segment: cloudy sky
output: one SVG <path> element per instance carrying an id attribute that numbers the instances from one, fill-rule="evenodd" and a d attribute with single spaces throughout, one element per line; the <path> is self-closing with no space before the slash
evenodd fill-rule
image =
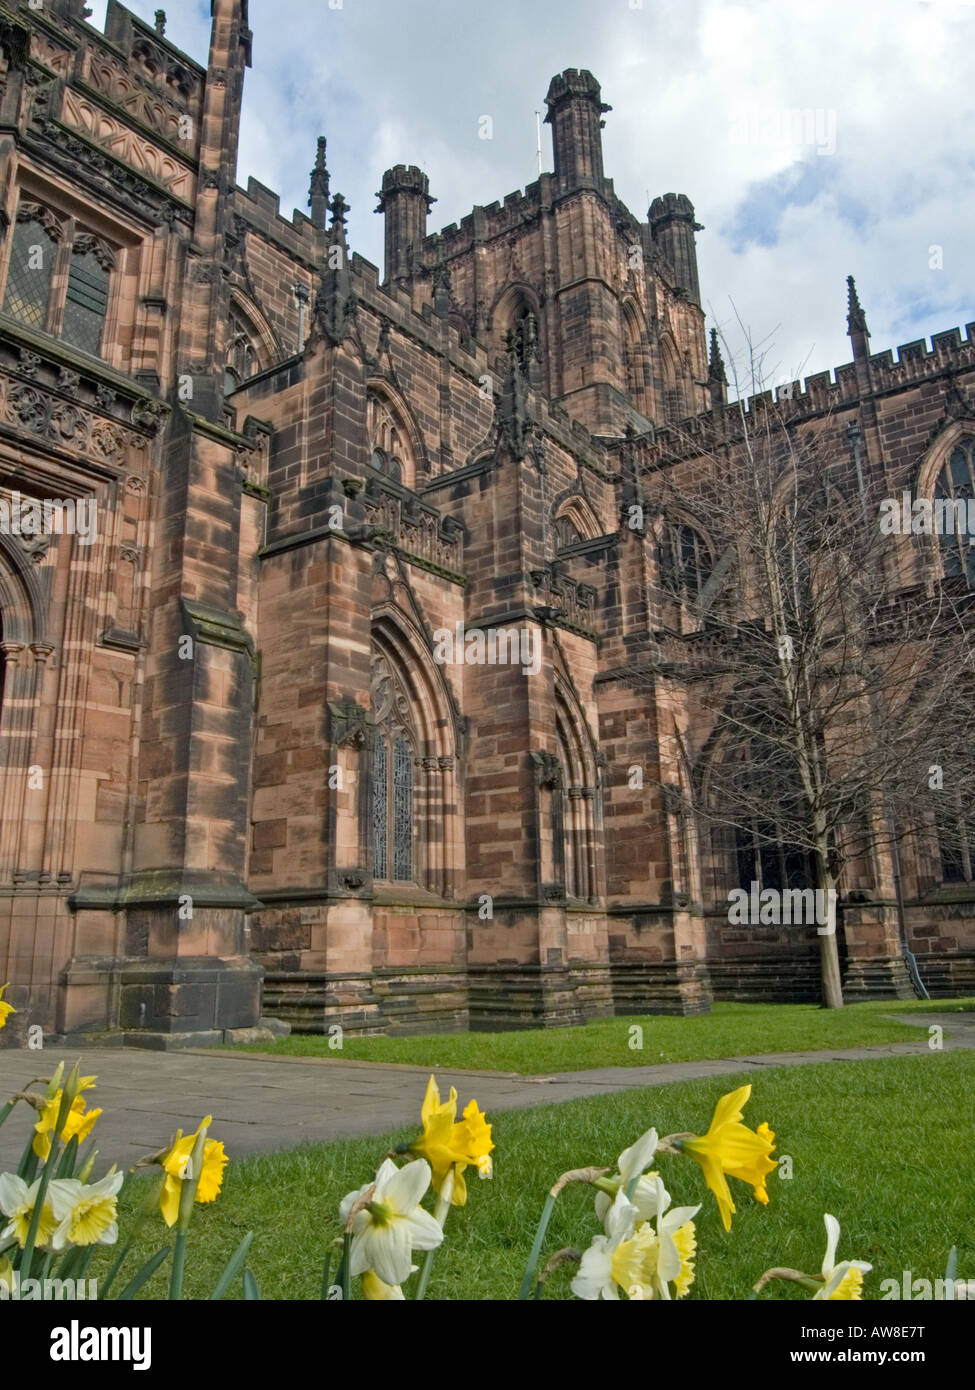
<path id="1" fill-rule="evenodd" d="M 283 212 L 305 207 L 316 136 L 326 133 L 332 185 L 351 203 L 350 240 L 354 250 L 382 266 L 382 219 L 372 215 L 383 170 L 397 162 L 420 164 L 437 199 L 428 227 L 432 231 L 531 182 L 537 171 L 535 121 L 552 75 L 568 67 L 589 67 L 612 107 L 604 133 L 605 167 L 623 201 L 643 219 L 651 197 L 668 190 L 688 193 L 705 228 L 698 238 L 704 308 L 745 362 L 738 319 L 765 353 L 764 372 L 770 384 L 847 362 L 845 276 L 855 274 L 876 351 L 975 320 L 975 145 L 973 141 L 975 0 L 791 0 L 442 0 L 249 0 L 255 65 L 247 75 L 238 179 L 253 175 L 280 194 Z M 129 7 L 150 21 L 159 2 L 168 10 L 168 38 L 204 62 L 209 34 L 210 0 L 135 0 Z M 550 129 L 543 125 L 543 168 L 552 169 Z M 492 117 L 493 139 L 480 139 L 483 115 Z M 103 21 L 105 0 L 94 0 L 93 24 Z"/>

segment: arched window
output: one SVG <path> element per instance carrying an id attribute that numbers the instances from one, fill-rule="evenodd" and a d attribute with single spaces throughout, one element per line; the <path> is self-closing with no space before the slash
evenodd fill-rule
<path id="1" fill-rule="evenodd" d="M 556 548 L 560 550 L 580 543 L 584 538 L 570 517 L 562 514 L 555 522 L 555 530 Z"/>
<path id="2" fill-rule="evenodd" d="M 936 815 L 936 825 L 942 877 L 945 883 L 972 883 L 975 878 L 975 810 L 965 806 L 961 795 L 957 794 L 949 799 L 946 808 L 939 804 Z M 939 799 L 945 793 L 938 793 Z"/>
<path id="3" fill-rule="evenodd" d="M 789 832 L 782 822 L 794 826 L 803 819 L 800 783 L 787 750 L 771 740 L 753 736 L 740 740 L 711 772 L 708 795 L 710 806 L 725 829 L 725 844 L 731 861 L 728 876 L 734 886 L 748 891 L 754 881 L 763 889 L 807 888 L 816 886 L 815 862 L 811 852 L 790 842 Z"/>
<path id="4" fill-rule="evenodd" d="M 416 740 L 407 696 L 400 686 L 385 655 L 377 654 L 372 661 L 372 713 L 375 726 L 373 737 L 372 787 L 374 879 L 400 883 L 415 881 L 417 876 L 414 851 L 414 767 Z"/>
<path id="5" fill-rule="evenodd" d="M 4 302 L 4 311 L 33 328 L 47 330 L 49 322 L 52 280 L 57 249 L 56 224 L 48 213 L 33 204 L 21 204 L 12 238 Z"/>
<path id="6" fill-rule="evenodd" d="M 664 339 L 661 345 L 663 372 L 663 413 L 665 422 L 672 424 L 677 423 L 684 418 L 685 414 L 683 393 L 676 350 L 669 340 Z"/>
<path id="7" fill-rule="evenodd" d="M 261 369 L 259 354 L 254 341 L 254 331 L 240 312 L 232 308 L 229 315 L 228 334 L 227 363 L 225 370 L 225 394 L 230 394 Z"/>
<path id="8" fill-rule="evenodd" d="M 91 235 L 83 234 L 76 238 L 73 246 L 63 316 L 62 339 L 70 345 L 94 355 L 100 352 L 108 304 L 110 273 L 114 260 L 109 251 Z"/>
<path id="9" fill-rule="evenodd" d="M 374 469 L 395 481 L 411 487 L 415 484 L 415 465 L 408 427 L 390 402 L 373 390 L 367 393 L 367 428 L 370 447 L 370 463 Z"/>
<path id="10" fill-rule="evenodd" d="M 710 552 L 706 543 L 698 531 L 688 524 L 681 522 L 671 522 L 666 527 L 660 550 L 660 564 L 661 582 L 669 591 L 687 601 L 696 599 L 709 581 L 713 568 Z"/>
<path id="11" fill-rule="evenodd" d="M 967 513 L 975 504 L 975 439 L 970 438 L 957 443 L 940 474 L 935 488 L 936 518 L 940 509 L 946 516 L 945 530 L 938 532 L 944 577 L 948 579 L 963 578 L 969 588 L 975 589 L 975 548 L 968 533 Z M 936 508 L 938 500 L 951 503 L 951 507 Z"/>

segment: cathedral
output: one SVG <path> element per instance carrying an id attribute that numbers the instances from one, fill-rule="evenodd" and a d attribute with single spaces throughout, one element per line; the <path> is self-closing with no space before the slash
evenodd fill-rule
<path id="1" fill-rule="evenodd" d="M 685 194 L 661 193 L 641 221 L 622 204 L 604 171 L 601 134 L 608 106 L 592 73 L 572 68 L 551 79 L 546 100 L 553 172 L 435 232 L 428 176 L 407 162 L 381 174 L 386 262 L 381 270 L 348 249 L 345 199 L 330 186 L 325 139 L 312 152 L 308 210 L 286 218 L 268 187 L 237 183 L 238 129 L 252 41 L 246 0 L 212 0 L 211 50 L 201 64 L 115 0 L 99 33 L 79 0 L 6 0 L 0 6 L 0 974 L 16 1011 L 0 1040 L 108 1038 L 155 1049 L 255 1039 L 280 1019 L 301 1032 L 437 1032 L 563 1025 L 614 1014 L 707 1012 L 712 1000 L 816 1001 L 820 993 L 816 930 L 729 924 L 726 898 L 740 883 L 733 853 L 687 819 L 677 796 L 709 755 L 709 703 L 691 669 L 708 661 L 707 634 L 691 596 L 719 576 L 713 540 L 689 509 L 650 524 L 656 478 L 690 475 L 735 425 L 718 342 L 708 340 L 697 269 L 695 208 Z M 851 461 L 929 497 L 944 475 L 975 487 L 975 324 L 874 354 L 854 287 L 850 286 L 851 362 L 796 383 L 783 404 L 794 430 L 816 432 Z M 975 822 L 968 820 L 960 855 L 917 849 L 896 872 L 880 854 L 840 907 L 844 991 L 849 999 L 909 995 L 904 939 L 932 996 L 975 986 Z M 686 732 L 678 759 L 660 732 L 677 718 Z M 636 500 L 649 503 L 647 524 L 626 524 Z"/>

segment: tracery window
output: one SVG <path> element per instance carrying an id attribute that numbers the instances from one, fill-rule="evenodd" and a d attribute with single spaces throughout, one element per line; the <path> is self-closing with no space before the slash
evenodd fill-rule
<path id="1" fill-rule="evenodd" d="M 71 346 L 96 356 L 102 353 L 105 326 L 108 316 L 112 272 L 116 263 L 115 253 L 102 239 L 79 227 L 73 218 L 62 219 L 40 204 L 21 200 L 11 241 L 4 297 L 4 311 L 32 328 L 58 335 Z"/>
<path id="2" fill-rule="evenodd" d="M 410 882 L 416 879 L 414 848 L 414 785 L 413 772 L 416 744 L 408 697 L 400 685 L 384 655 L 376 654 L 372 661 L 372 716 L 374 721 L 372 779 L 374 879 L 393 882 Z"/>
<path id="3" fill-rule="evenodd" d="M 666 527 L 661 547 L 661 577 L 663 585 L 673 593 L 687 599 L 697 599 L 711 577 L 713 567 L 709 550 L 703 538 L 697 530 L 684 522 L 674 522 Z"/>
<path id="4" fill-rule="evenodd" d="M 390 404 L 376 393 L 371 391 L 367 394 L 367 428 L 370 445 L 370 463 L 375 470 L 397 482 L 412 486 L 414 474 L 411 446 L 406 428 Z"/>
<path id="5" fill-rule="evenodd" d="M 230 394 L 261 369 L 258 353 L 253 340 L 253 332 L 240 314 L 232 308 L 229 319 L 229 334 L 227 364 L 225 370 L 225 394 Z"/>
<path id="6" fill-rule="evenodd" d="M 953 514 L 949 513 L 949 525 L 939 538 L 944 578 L 964 578 L 969 588 L 975 588 L 975 544 L 970 543 L 973 538 L 968 534 L 967 512 L 975 499 L 975 439 L 967 439 L 956 445 L 940 474 L 935 489 L 935 500 L 944 499 L 964 504 L 964 518 L 958 516 L 958 509 L 954 512 L 955 526 L 950 526 Z"/>
<path id="7" fill-rule="evenodd" d="M 21 203 L 12 238 L 4 302 L 4 311 L 33 328 L 47 330 L 49 326 L 52 282 L 58 243 L 59 226 L 46 211 L 33 204 Z"/>
<path id="8" fill-rule="evenodd" d="M 950 801 L 946 810 L 939 809 L 936 822 L 942 877 L 945 883 L 972 883 L 975 879 L 975 812 L 965 807 L 960 794 Z"/>
<path id="9" fill-rule="evenodd" d="M 110 268 L 113 262 L 109 252 L 90 235 L 84 234 L 74 240 L 65 301 L 62 331 L 62 340 L 95 356 L 99 353 L 108 308 Z"/>

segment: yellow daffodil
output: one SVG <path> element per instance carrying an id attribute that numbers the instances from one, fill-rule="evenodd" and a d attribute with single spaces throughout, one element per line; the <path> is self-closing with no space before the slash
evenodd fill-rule
<path id="1" fill-rule="evenodd" d="M 824 1285 L 814 1296 L 814 1301 L 860 1301 L 862 1297 L 863 1276 L 872 1269 L 872 1265 L 861 1261 L 844 1261 L 837 1265 L 835 1261 L 840 1233 L 839 1221 L 833 1216 L 825 1213 L 824 1220 L 827 1233 L 827 1247 L 822 1267 Z"/>
<path id="2" fill-rule="evenodd" d="M 777 1166 L 770 1156 L 774 1146 L 774 1134 L 764 1122 L 756 1131 L 749 1130 L 742 1120 L 742 1110 L 750 1096 L 752 1086 L 746 1085 L 725 1096 L 718 1102 L 707 1135 L 680 1140 L 682 1151 L 690 1154 L 700 1164 L 708 1186 L 716 1197 L 722 1222 L 726 1231 L 731 1229 L 731 1216 L 736 1210 L 726 1178 L 730 1176 L 752 1185 L 756 1200 L 767 1204 L 768 1196 L 765 1186 L 767 1177 Z"/>
<path id="3" fill-rule="evenodd" d="M 181 1130 L 177 1132 L 173 1145 L 161 1160 L 166 1176 L 160 1199 L 160 1209 L 167 1226 L 172 1227 L 177 1221 L 183 1180 L 191 1176 L 190 1161 L 196 1141 L 201 1131 L 209 1128 L 213 1117 L 207 1116 L 194 1134 L 184 1138 Z M 196 1203 L 207 1203 L 215 1200 L 221 1189 L 225 1167 L 228 1161 L 222 1142 L 207 1139 L 204 1144 L 201 1171 L 195 1197 Z"/>
<path id="4" fill-rule="evenodd" d="M 52 1250 L 59 1251 L 68 1246 L 113 1245 L 118 1239 L 117 1198 L 124 1180 L 122 1171 L 107 1175 L 97 1183 L 89 1185 L 74 1179 L 63 1180 L 61 1186 L 69 1207 L 51 1239 Z"/>
<path id="5" fill-rule="evenodd" d="M 94 1088 L 96 1077 L 85 1077 L 80 1079 L 78 1090 L 59 1135 L 54 1134 L 57 1123 L 64 1088 L 56 1090 L 45 1099 L 45 1104 L 35 1125 L 34 1152 L 43 1162 L 48 1158 L 53 1138 L 60 1138 L 66 1144 L 77 1135 L 79 1145 L 87 1139 L 103 1110 L 97 1109 L 86 1111 L 86 1103 L 80 1092 Z"/>
<path id="6" fill-rule="evenodd" d="M 0 1256 L 0 1284 L 6 1288 L 8 1297 L 13 1293 L 15 1285 L 15 1275 L 11 1261 L 4 1256 Z"/>
<path id="7" fill-rule="evenodd" d="M 491 1127 L 473 1099 L 466 1107 L 461 1122 L 456 1121 L 457 1093 L 455 1088 L 451 1088 L 449 1099 L 442 1102 L 435 1077 L 431 1075 L 421 1110 L 422 1135 L 409 1146 L 409 1153 L 428 1162 L 432 1172 L 432 1185 L 438 1194 L 442 1192 L 449 1173 L 454 1172 L 450 1201 L 452 1205 L 462 1206 L 467 1202 L 467 1192 L 463 1174 L 466 1166 L 475 1166 L 482 1178 L 492 1176 L 491 1152 L 495 1147 L 491 1140 Z"/>
<path id="8" fill-rule="evenodd" d="M 355 1277 L 371 1271 L 384 1283 L 394 1287 L 402 1284 L 412 1271 L 411 1252 L 436 1249 L 443 1242 L 443 1231 L 433 1216 L 421 1207 L 420 1203 L 431 1182 L 431 1168 L 425 1160 L 416 1160 L 400 1168 L 387 1158 L 379 1168 L 370 1201 L 358 1211 L 353 1219 L 350 1259 L 350 1275 Z M 340 1205 L 340 1217 L 344 1226 L 357 1202 L 373 1184 L 368 1184 L 357 1191 L 347 1194 Z"/>
<path id="9" fill-rule="evenodd" d="M 486 1123 L 486 1115 L 479 1110 L 476 1100 L 472 1099 L 465 1108 L 461 1123 L 456 1126 L 455 1145 L 463 1149 L 472 1165 L 476 1167 L 480 1178 L 491 1178 L 493 1174 L 493 1165 L 490 1156 L 495 1147 L 491 1137 L 492 1126 Z"/>
<path id="10" fill-rule="evenodd" d="M 9 983 L 0 987 L 0 1030 L 6 1026 L 8 1016 L 16 1012 L 11 1005 L 3 1000 L 4 991 L 9 987 Z"/>
<path id="11" fill-rule="evenodd" d="M 361 1276 L 361 1289 L 364 1299 L 368 1301 L 405 1301 L 405 1296 L 400 1285 L 391 1285 L 384 1282 L 371 1270 L 367 1270 Z M 411 1270 L 415 1270 L 417 1266 L 413 1266 Z"/>
<path id="12" fill-rule="evenodd" d="M 0 1242 L 11 1236 L 22 1250 L 25 1246 L 38 1195 L 41 1179 L 37 1178 L 30 1187 L 16 1174 L 0 1173 L 0 1210 L 8 1219 L 8 1223 L 0 1232 Z M 54 1180 L 50 1182 L 35 1236 L 35 1249 L 48 1249 L 56 1230 L 70 1208 L 71 1194 L 66 1180 Z"/>

